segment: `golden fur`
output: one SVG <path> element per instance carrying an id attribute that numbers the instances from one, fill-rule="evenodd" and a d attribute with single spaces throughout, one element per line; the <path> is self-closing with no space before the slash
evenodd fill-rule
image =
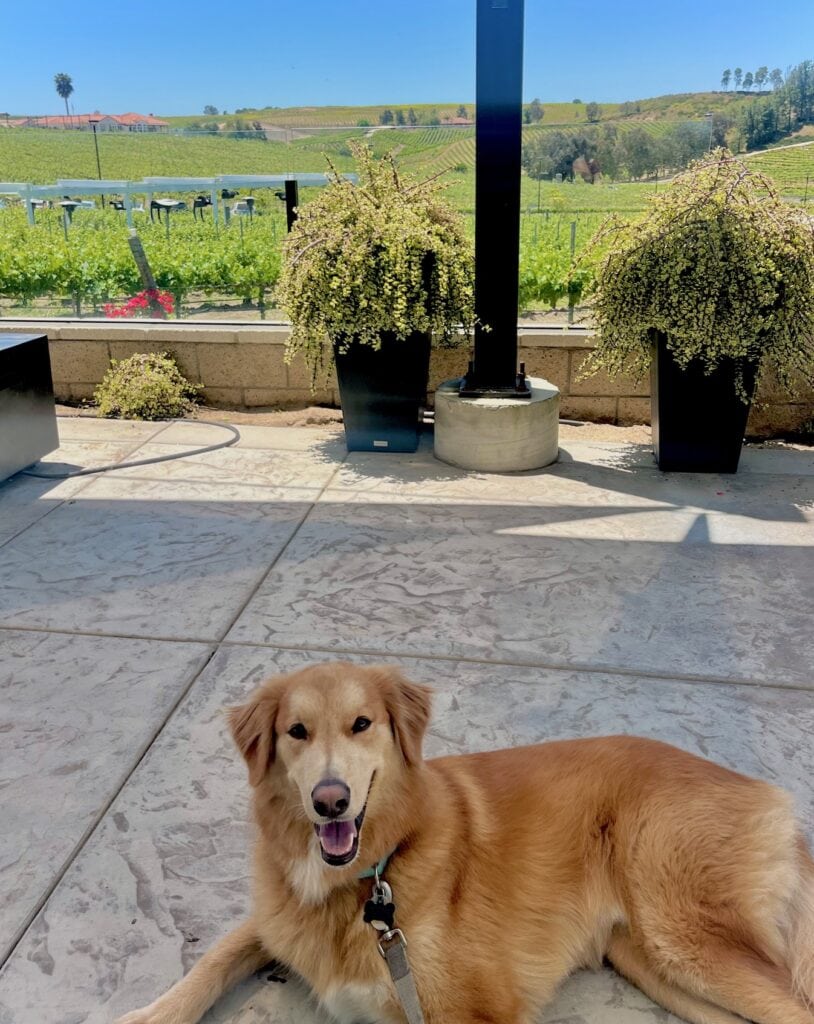
<path id="1" fill-rule="evenodd" d="M 406 680 L 393 668 L 338 663 L 318 665 L 269 681 L 229 717 L 234 739 L 248 765 L 257 827 L 253 916 L 202 958 L 188 976 L 150 1006 L 122 1017 L 118 1024 L 193 1024 L 232 985 L 270 960 L 279 960 L 304 977 L 324 1007 L 343 1024 L 404 1022 L 372 929 L 361 917 L 372 884 L 356 875 L 394 849 L 387 870 L 427 1024 L 531 1024 L 570 971 L 609 959 L 619 972 L 668 1010 L 694 1024 L 814 1024 L 814 866 L 786 794 L 769 784 L 745 777 L 656 741 L 626 737 L 554 742 L 532 747 L 422 761 L 421 743 L 430 715 L 430 689 Z M 324 864 L 314 826 L 321 821 L 310 799 L 314 786 L 328 776 L 346 781 L 351 793 L 347 815 L 357 816 L 368 799 L 357 859 L 343 868 Z M 296 722 L 307 730 L 306 740 L 287 735 Z M 357 716 L 367 716 L 371 727 L 354 733 Z"/>

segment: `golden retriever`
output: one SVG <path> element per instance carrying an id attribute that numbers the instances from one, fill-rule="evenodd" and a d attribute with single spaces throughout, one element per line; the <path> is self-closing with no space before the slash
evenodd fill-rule
<path id="1" fill-rule="evenodd" d="M 307 981 L 321 1005 L 341 1024 L 405 1022 L 374 929 L 362 919 L 372 882 L 359 874 L 389 856 L 383 876 L 393 888 L 397 925 L 408 939 L 410 960 L 426 1024 L 532 1024 L 570 971 L 607 960 L 654 1001 L 693 1024 L 814 1024 L 814 865 L 786 793 L 656 741 L 622 736 L 571 741 L 423 761 L 422 740 L 430 716 L 430 689 L 405 679 L 396 669 L 331 662 L 267 681 L 245 705 L 230 710 L 231 733 L 248 766 L 257 826 L 252 916 L 201 958 L 189 975 L 149 1006 L 123 1016 L 117 1024 L 194 1024 L 227 989 L 271 960 L 281 961 Z"/>

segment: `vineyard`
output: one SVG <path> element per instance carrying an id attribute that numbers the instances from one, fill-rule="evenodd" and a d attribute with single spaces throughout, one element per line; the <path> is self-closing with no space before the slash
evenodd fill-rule
<path id="1" fill-rule="evenodd" d="M 419 128 L 351 128 L 305 133 L 289 142 L 242 140 L 214 135 L 105 135 L 98 138 L 104 177 L 134 180 L 151 175 L 204 176 L 325 170 L 327 157 L 340 172 L 354 169 L 349 143 L 363 136 L 376 155 L 393 154 L 401 171 L 419 179 L 439 175 L 449 203 L 462 212 L 473 230 L 475 141 L 473 127 L 440 126 Z M 128 245 L 124 216 L 109 210 L 78 210 L 65 238 L 59 209 L 40 209 L 35 227 L 28 227 L 21 204 L 13 202 L 0 211 L 0 315 L 99 315 L 105 302 L 125 300 L 141 288 Z M 144 213 L 135 220 L 160 286 L 173 294 L 178 316 L 230 315 L 255 317 L 275 308 L 273 294 L 280 266 L 280 248 L 285 229 L 282 206 L 269 191 L 258 195 L 254 220 L 233 216 L 230 227 L 213 225 L 210 212 L 202 224 L 187 213 L 173 215 L 169 240 L 162 225 L 152 224 Z M 648 197 L 667 187 L 664 183 L 555 182 L 522 178 L 521 309 L 541 309 L 579 303 L 588 282 L 571 271 L 571 223 L 575 224 L 575 251 L 577 255 L 610 211 L 631 218 L 646 207 Z M 4 129 L 0 154 L 0 180 L 49 183 L 61 178 L 94 178 L 96 169 L 92 138 L 83 132 Z M 804 197 L 809 177 L 814 179 L 814 146 L 770 150 L 751 157 L 751 165 L 775 177 L 782 190 Z M 675 123 L 664 115 L 650 121 L 632 120 L 619 127 L 637 124 L 656 137 Z M 302 189 L 300 202 L 307 203 L 314 190 Z M 527 135 L 546 131 L 546 127 L 526 126 Z"/>
<path id="2" fill-rule="evenodd" d="M 128 233 L 123 218 L 113 212 L 81 211 L 65 235 L 60 210 L 40 210 L 36 227 L 28 226 L 22 209 L 4 210 L 0 219 L 0 302 L 4 302 L 6 316 L 39 307 L 43 312 L 54 312 L 55 297 L 63 297 L 73 315 L 100 315 L 104 304 L 136 294 L 143 287 L 127 241 Z M 256 315 L 263 313 L 280 271 L 280 243 L 285 231 L 285 217 L 280 213 L 270 213 L 245 224 L 236 218 L 228 228 L 177 216 L 168 237 L 164 226 L 146 221 L 138 230 L 159 288 L 172 294 L 179 317 L 190 296 L 217 296 L 252 304 Z"/>
<path id="3" fill-rule="evenodd" d="M 793 193 L 805 196 L 810 200 L 814 197 L 814 144 L 772 149 L 749 157 L 749 166 L 773 178 L 782 192 Z"/>
<path id="4" fill-rule="evenodd" d="M 143 288 L 127 242 L 128 233 L 121 213 L 78 210 L 66 234 L 60 210 L 39 210 L 35 227 L 28 226 L 22 208 L 4 210 L 0 216 L 0 313 L 7 316 L 46 315 L 101 316 L 105 304 L 124 301 Z M 274 289 L 281 265 L 281 244 L 286 232 L 284 215 L 273 199 L 258 200 L 258 214 L 251 220 L 233 217 L 228 228 L 175 214 L 168 237 L 165 226 L 142 218 L 137 228 L 159 287 L 173 295 L 176 317 L 227 315 L 262 319 L 274 306 Z M 525 213 L 521 217 L 521 261 L 520 310 L 539 310 L 579 303 L 588 278 L 572 273 L 572 224 L 574 235 L 574 254 L 578 254 L 603 221 L 607 212 L 572 211 L 562 201 L 557 208 Z"/>
<path id="5" fill-rule="evenodd" d="M 223 174 L 269 174 L 292 171 L 324 171 L 324 163 L 319 150 L 305 148 L 300 139 L 292 143 L 251 141 L 205 135 L 191 137 L 133 133 L 99 135 L 99 150 L 104 177 L 111 179 L 139 180 L 150 175 L 179 176 L 213 176 Z M 86 132 L 37 129 L 3 130 L 0 154 L 0 181 L 51 183 L 60 178 L 97 178 L 93 140 Z M 351 170 L 352 160 L 336 152 L 334 156 L 340 170 Z"/>

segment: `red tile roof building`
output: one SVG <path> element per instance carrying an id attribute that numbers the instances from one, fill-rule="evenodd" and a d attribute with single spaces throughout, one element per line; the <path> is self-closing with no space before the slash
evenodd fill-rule
<path id="1" fill-rule="evenodd" d="M 90 114 L 60 115 L 15 119 L 8 123 L 11 127 L 34 127 L 91 130 L 92 126 L 91 122 L 96 122 L 97 131 L 131 131 L 154 132 L 169 128 L 169 123 L 153 116 L 130 112 L 118 115 L 95 113 Z"/>

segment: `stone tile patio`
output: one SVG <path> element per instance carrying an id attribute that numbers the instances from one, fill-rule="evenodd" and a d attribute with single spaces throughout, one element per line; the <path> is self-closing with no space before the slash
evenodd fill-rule
<path id="1" fill-rule="evenodd" d="M 62 483 L 20 477 L 0 486 L 0 956 L 0 1024 L 109 1024 L 119 1013 L 153 999 L 247 909 L 249 825 L 244 771 L 231 747 L 221 712 L 269 674 L 330 656 L 395 661 L 438 690 L 427 754 L 486 749 L 556 737 L 626 732 L 658 737 L 789 787 L 810 830 L 814 823 L 814 629 L 814 451 L 747 451 L 738 477 L 660 475 L 644 447 L 565 442 L 560 463 L 542 472 L 504 477 L 462 473 L 434 461 L 428 442 L 415 456 L 347 455 L 337 434 L 325 429 L 245 427 L 239 447 Z M 223 439 L 207 424 L 134 424 L 63 418 L 60 449 L 47 462 L 82 467 L 173 452 Z M 676 1021 L 607 970 L 571 978 L 540 1024 L 664 1024 Z M 300 987 L 272 983 L 263 971 L 209 1013 L 207 1024 L 315 1024 L 320 1020 Z"/>

